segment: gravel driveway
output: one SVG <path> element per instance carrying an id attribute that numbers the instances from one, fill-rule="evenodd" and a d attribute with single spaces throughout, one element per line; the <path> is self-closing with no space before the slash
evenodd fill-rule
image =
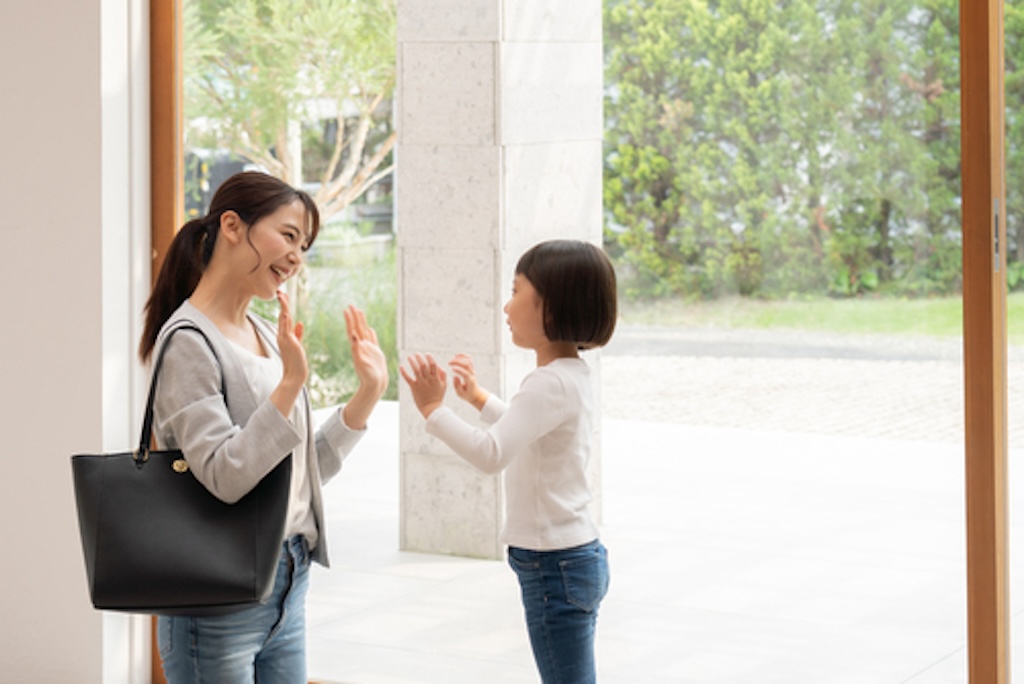
<path id="1" fill-rule="evenodd" d="M 601 357 L 602 409 L 607 417 L 711 426 L 820 434 L 843 434 L 891 439 L 962 443 L 964 430 L 961 340 L 870 335 L 839 335 L 791 331 L 688 329 L 623 326 Z M 1024 425 L 1019 408 L 1024 406 L 1024 350 L 1015 347 L 1009 353 L 1009 440 L 1011 448 L 1024 444 Z"/>

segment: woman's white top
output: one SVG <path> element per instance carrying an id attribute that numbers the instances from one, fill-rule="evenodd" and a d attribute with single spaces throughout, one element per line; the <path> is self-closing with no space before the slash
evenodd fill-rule
<path id="1" fill-rule="evenodd" d="M 487 474 L 505 471 L 506 517 L 501 540 L 508 545 L 538 551 L 566 549 L 598 539 L 598 530 L 589 513 L 588 506 L 592 498 L 587 476 L 587 468 L 591 452 L 594 406 L 590 369 L 582 359 L 565 358 L 556 360 L 531 372 L 507 405 L 491 394 L 479 415 L 490 426 L 485 429 L 475 428 L 461 419 L 447 406 L 432 412 L 426 424 L 427 431 L 444 442 L 469 463 Z"/>
<path id="2" fill-rule="evenodd" d="M 305 411 L 301 410 L 301 402 L 297 401 L 290 414 L 289 419 L 303 440 L 293 452 L 291 481 L 285 534 L 287 539 L 300 533 L 305 536 L 310 549 L 315 548 L 318 540 L 318 531 L 311 505 L 312 494 L 307 461 L 302 457 L 306 452 L 306 439 L 307 431 Z M 267 399 L 280 382 L 283 375 L 283 364 L 275 352 L 266 357 L 255 354 L 232 341 L 231 344 L 243 369 L 257 400 L 262 401 Z"/>

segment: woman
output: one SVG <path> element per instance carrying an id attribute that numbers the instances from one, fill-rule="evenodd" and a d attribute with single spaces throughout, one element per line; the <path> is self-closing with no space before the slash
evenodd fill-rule
<path id="1" fill-rule="evenodd" d="M 155 435 L 160 447 L 181 449 L 192 473 L 213 495 L 228 503 L 239 500 L 282 460 L 292 455 L 292 478 L 285 535 L 272 594 L 268 602 L 220 617 L 158 617 L 158 646 L 169 684 L 208 683 L 306 684 L 304 608 L 310 561 L 328 565 L 321 485 L 340 470 L 342 461 L 363 435 L 368 418 L 387 385 L 386 360 L 362 311 L 350 306 L 344 313 L 359 386 L 349 401 L 314 432 L 305 384 L 309 370 L 302 342 L 302 324 L 293 321 L 288 298 L 280 289 L 298 270 L 319 229 L 319 215 L 310 196 L 265 173 L 242 172 L 227 179 L 214 195 L 208 215 L 185 224 L 172 242 L 147 307 L 139 356 L 148 361 L 168 330 L 186 321 L 204 331 L 180 330 L 168 342 L 154 405 Z M 281 306 L 276 328 L 248 312 L 253 297 L 278 300 Z"/>

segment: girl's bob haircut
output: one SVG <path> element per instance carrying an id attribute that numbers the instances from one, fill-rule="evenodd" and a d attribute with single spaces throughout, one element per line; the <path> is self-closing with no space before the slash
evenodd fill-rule
<path id="1" fill-rule="evenodd" d="M 557 239 L 538 243 L 521 256 L 514 273 L 525 276 L 543 300 L 544 332 L 551 342 L 574 342 L 578 349 L 589 349 L 604 346 L 611 339 L 617 321 L 617 287 L 615 271 L 606 254 L 592 243 L 576 240 Z"/>

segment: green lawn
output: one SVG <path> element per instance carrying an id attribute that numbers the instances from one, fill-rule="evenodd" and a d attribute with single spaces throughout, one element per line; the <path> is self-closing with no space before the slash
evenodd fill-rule
<path id="1" fill-rule="evenodd" d="M 959 336 L 962 322 L 962 303 L 959 296 L 916 300 L 873 298 L 847 299 L 820 298 L 803 300 L 769 301 L 735 298 L 706 302 L 667 301 L 622 303 L 622 318 L 626 323 L 695 327 L 784 328 L 853 333 L 880 333 L 902 335 Z M 1013 293 L 1007 299 L 1009 344 L 1024 344 L 1024 293 Z"/>

